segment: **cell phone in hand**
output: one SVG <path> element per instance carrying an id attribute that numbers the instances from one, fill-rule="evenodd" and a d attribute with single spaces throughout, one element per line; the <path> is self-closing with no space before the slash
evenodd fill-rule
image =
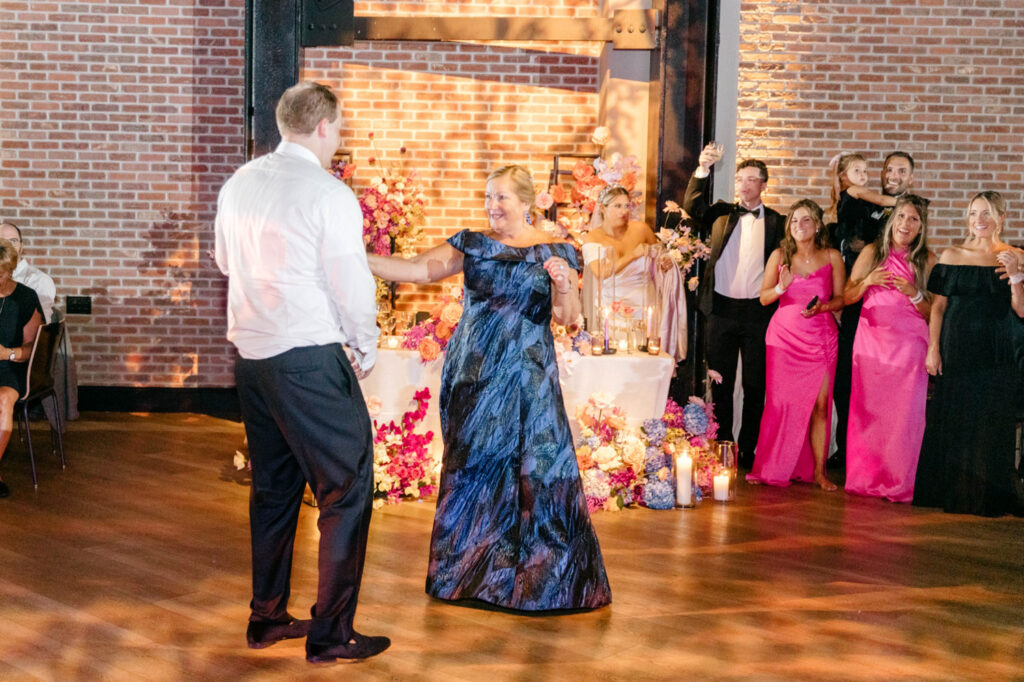
<path id="1" fill-rule="evenodd" d="M 819 299 L 819 298 L 816 294 L 808 303 L 805 308 L 805 310 L 809 311 L 810 310 L 818 303 Z"/>

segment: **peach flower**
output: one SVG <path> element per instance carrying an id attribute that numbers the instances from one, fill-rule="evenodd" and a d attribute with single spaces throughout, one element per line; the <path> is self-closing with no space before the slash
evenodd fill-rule
<path id="1" fill-rule="evenodd" d="M 428 337 L 421 340 L 417 349 L 424 361 L 433 361 L 439 357 L 441 349 L 439 344 L 431 338 Z"/>
<path id="2" fill-rule="evenodd" d="M 464 308 L 458 303 L 452 302 L 445 305 L 442 309 L 439 316 L 441 321 L 451 326 L 458 324 Z"/>
<path id="3" fill-rule="evenodd" d="M 436 324 L 434 332 L 437 337 L 441 339 L 447 339 L 451 336 L 452 332 L 451 326 L 444 322 L 440 321 Z"/>

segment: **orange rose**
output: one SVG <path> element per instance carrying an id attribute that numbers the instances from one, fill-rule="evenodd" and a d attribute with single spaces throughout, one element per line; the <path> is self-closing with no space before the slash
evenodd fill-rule
<path id="1" fill-rule="evenodd" d="M 438 338 L 442 339 L 446 339 L 450 337 L 452 332 L 452 327 L 440 320 L 435 327 L 435 333 Z"/>
<path id="2" fill-rule="evenodd" d="M 550 187 L 549 191 L 555 203 L 565 203 L 567 200 L 567 193 L 565 187 L 559 184 L 557 184 Z"/>
<path id="3" fill-rule="evenodd" d="M 424 361 L 432 361 L 438 358 L 441 349 L 438 343 L 431 338 L 425 338 L 418 344 L 418 351 Z"/>

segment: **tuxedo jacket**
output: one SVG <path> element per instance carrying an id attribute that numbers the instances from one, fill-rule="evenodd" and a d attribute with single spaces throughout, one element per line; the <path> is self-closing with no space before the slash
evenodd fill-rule
<path id="1" fill-rule="evenodd" d="M 712 205 L 708 203 L 707 191 L 709 177 L 699 178 L 694 172 L 691 176 L 685 194 L 683 208 L 697 224 L 701 237 L 707 244 L 708 238 L 711 251 L 703 278 L 699 285 L 697 299 L 699 310 L 706 315 L 711 315 L 714 284 L 715 266 L 740 219 L 735 204 L 719 201 Z M 765 235 L 763 259 L 765 264 L 771 254 L 779 245 L 784 235 L 785 217 L 764 205 L 764 221 Z"/>

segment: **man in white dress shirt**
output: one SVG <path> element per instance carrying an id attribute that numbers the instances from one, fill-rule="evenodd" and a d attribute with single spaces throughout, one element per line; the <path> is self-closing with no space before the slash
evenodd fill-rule
<path id="1" fill-rule="evenodd" d="M 711 143 L 700 153 L 698 169 L 691 175 L 682 207 L 696 222 L 703 238 L 710 240 L 711 254 L 698 291 L 698 307 L 707 321 L 706 356 L 708 367 L 720 373 L 724 381 L 711 387 L 721 439 L 737 441 L 741 464 L 747 467 L 752 465 L 765 398 L 765 334 L 775 306 L 762 307 L 759 299 L 766 261 L 784 235 L 784 217 L 762 203 L 761 196 L 768 181 L 768 171 L 763 161 L 752 159 L 740 162 L 736 174 L 736 192 L 740 202 L 734 204 L 720 201 L 710 206 L 707 194 L 711 166 L 721 158 L 721 150 Z M 743 410 L 739 433 L 733 436 L 733 395 L 738 357 L 742 362 Z"/>
<path id="2" fill-rule="evenodd" d="M 375 286 L 365 258 L 360 207 L 351 189 L 325 171 L 339 143 L 342 120 L 336 95 L 326 86 L 306 81 L 286 90 L 275 111 L 282 141 L 275 151 L 243 165 L 224 185 L 218 199 L 215 260 L 228 279 L 228 338 L 237 348 L 236 381 L 250 452 L 253 479 L 250 500 L 253 576 L 253 594 L 247 638 L 250 647 L 262 648 L 282 639 L 306 636 L 306 657 L 312 662 L 365 658 L 380 653 L 391 644 L 387 637 L 366 637 L 353 627 L 372 506 L 373 456 L 371 424 L 358 382 L 375 365 L 377 340 Z M 320 533 L 318 593 L 311 620 L 295 620 L 287 611 L 294 540 L 303 491 L 308 481 L 318 504 Z"/>
<path id="3" fill-rule="evenodd" d="M 0 238 L 6 239 L 11 242 L 18 254 L 18 263 L 12 275 L 15 281 L 31 288 L 36 292 L 43 310 L 44 323 L 51 322 L 56 293 L 56 288 L 52 279 L 39 269 L 31 265 L 23 255 L 24 244 L 21 229 L 13 223 L 6 221 L 0 224 Z"/>

